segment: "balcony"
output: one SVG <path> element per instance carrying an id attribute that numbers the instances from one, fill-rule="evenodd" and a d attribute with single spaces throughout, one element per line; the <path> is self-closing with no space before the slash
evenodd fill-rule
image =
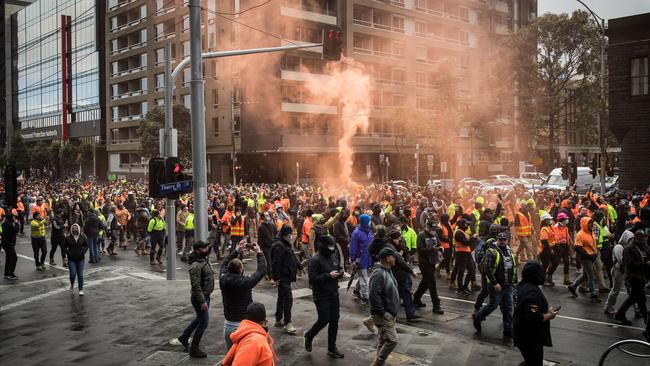
<path id="1" fill-rule="evenodd" d="M 499 12 L 505 13 L 509 13 L 509 8 L 507 2 L 506 2 L 502 0 L 496 0 L 494 9 Z"/>
<path id="2" fill-rule="evenodd" d="M 111 76 L 115 78 L 135 73 L 146 70 L 147 66 L 146 58 L 146 54 L 141 54 L 122 59 L 111 63 Z"/>
<path id="3" fill-rule="evenodd" d="M 144 29 L 138 32 L 126 34 L 115 39 L 111 40 L 111 55 L 115 55 L 123 53 L 142 47 L 147 44 L 146 30 Z"/>
<path id="4" fill-rule="evenodd" d="M 139 144 L 139 139 L 135 138 L 133 139 L 127 139 L 111 140 L 111 145 L 118 145 L 135 144 Z M 138 165 L 142 165 L 140 164 L 138 163 Z"/>
<path id="5" fill-rule="evenodd" d="M 285 0 L 280 9 L 281 15 L 298 19 L 306 20 L 319 23 L 323 23 L 333 25 L 337 25 L 335 2 L 324 0 L 313 2 L 315 1 L 295 0 Z"/>
<path id="6" fill-rule="evenodd" d="M 131 27 L 141 23 L 147 17 L 146 10 L 146 6 L 140 6 L 142 7 L 131 9 L 129 10 L 111 18 L 110 17 L 111 27 L 110 33 L 117 32 Z"/>
<path id="7" fill-rule="evenodd" d="M 112 12 L 123 7 L 136 1 L 138 0 L 109 0 L 108 4 L 108 8 L 109 12 Z"/>
<path id="8" fill-rule="evenodd" d="M 167 39 L 172 38 L 176 35 L 176 25 L 174 19 L 169 19 L 169 20 L 159 23 L 155 25 L 155 40 L 158 41 Z"/>
<path id="9" fill-rule="evenodd" d="M 334 115 L 338 114 L 338 110 L 337 106 L 308 104 L 302 103 L 298 103 L 282 102 L 282 111 L 285 112 L 302 113 L 325 114 L 329 114 Z"/>
<path id="10" fill-rule="evenodd" d="M 390 13 L 382 11 L 372 8 L 360 5 L 354 5 L 353 14 L 353 23 L 357 25 L 393 32 L 398 33 L 405 33 L 404 24 L 404 17 L 396 16 Z"/>
<path id="11" fill-rule="evenodd" d="M 139 121 L 143 119 L 144 118 L 144 114 L 138 114 L 134 115 L 130 115 L 119 117 L 113 117 L 112 120 L 113 123 L 127 122 L 134 121 Z"/>

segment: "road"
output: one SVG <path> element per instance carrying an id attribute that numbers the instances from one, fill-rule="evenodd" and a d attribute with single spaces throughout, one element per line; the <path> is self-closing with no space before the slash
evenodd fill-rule
<path id="1" fill-rule="evenodd" d="M 211 356 L 203 361 L 191 360 L 180 349 L 167 344 L 170 339 L 178 336 L 193 314 L 189 301 L 189 287 L 186 263 L 178 261 L 178 280 L 165 281 L 164 266 L 150 266 L 147 257 L 136 257 L 133 252 L 119 249 L 116 257 L 104 256 L 99 265 L 85 264 L 86 296 L 81 298 L 68 292 L 68 271 L 64 268 L 47 266 L 46 271 L 35 271 L 29 238 L 20 236 L 17 248 L 19 255 L 17 274 L 20 278 L 18 282 L 0 281 L 0 364 L 13 364 L 18 361 L 26 365 L 54 364 L 131 365 L 215 364 L 225 353 L 222 334 L 223 315 L 219 290 L 215 290 L 210 312 L 211 322 L 203 341 L 203 348 Z M 501 338 L 501 315 L 497 309 L 484 323 L 482 335 L 475 334 L 470 319 L 475 295 L 460 298 L 446 286 L 446 280 L 439 279 L 437 283 L 445 315 L 432 315 L 428 295 L 423 298 L 429 307 L 417 311 L 424 317 L 419 322 L 406 323 L 402 312 L 399 326 L 400 346 L 396 349 L 392 364 L 417 365 L 442 364 L 457 365 L 474 365 L 486 362 L 496 365 L 518 365 L 522 358 L 510 342 Z M 602 310 L 604 304 L 590 304 L 586 295 L 573 299 L 563 286 L 543 289 L 551 305 L 562 305 L 561 315 L 551 323 L 554 347 L 545 349 L 545 357 L 549 365 L 595 365 L 608 346 L 620 340 L 632 338 L 642 339 L 643 320 L 634 318 L 632 311 L 627 315 L 634 323 L 629 327 L 617 325 Z M 342 282 L 340 293 L 342 315 L 339 328 L 338 346 L 346 355 L 345 361 L 328 359 L 325 355 L 326 331 L 321 332 L 314 342 L 314 351 L 309 355 L 302 347 L 302 337 L 284 335 L 277 329 L 271 329 L 280 365 L 323 365 L 370 364 L 375 338 L 359 323 L 368 310 L 346 293 Z M 315 310 L 305 278 L 300 278 L 294 288 L 294 322 L 300 333 L 315 321 Z M 275 308 L 275 289 L 265 280 L 254 290 L 254 299 L 266 305 L 271 325 Z M 617 365 L 641 365 L 643 360 L 615 355 L 613 359 Z M 254 271 L 256 264 L 250 261 L 246 264 L 247 272 Z M 4 265 L 4 251 L 0 258 Z M 55 258 L 60 263 L 58 252 Z"/>

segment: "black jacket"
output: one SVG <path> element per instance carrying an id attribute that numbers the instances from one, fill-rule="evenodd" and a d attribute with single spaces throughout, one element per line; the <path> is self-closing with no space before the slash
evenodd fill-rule
<path id="1" fill-rule="evenodd" d="M 51 239 L 52 241 L 61 244 L 65 238 L 64 223 L 64 222 L 63 218 L 61 216 L 55 215 L 52 220 Z"/>
<path id="2" fill-rule="evenodd" d="M 18 222 L 14 221 L 9 222 L 7 219 L 2 225 L 2 232 L 1 241 L 2 247 L 8 247 L 16 245 L 16 237 L 19 230 L 19 226 Z"/>
<path id="3" fill-rule="evenodd" d="M 309 262 L 308 269 L 309 282 L 311 286 L 314 300 L 327 299 L 333 298 L 338 296 L 338 278 L 332 278 L 329 274 L 330 272 L 339 270 L 340 266 L 335 262 L 333 254 L 329 252 L 328 246 L 320 245 L 317 252 Z"/>
<path id="4" fill-rule="evenodd" d="M 276 281 L 295 282 L 298 269 L 302 269 L 295 256 L 290 243 L 281 238 L 276 238 L 272 245 L 271 251 L 272 271 L 272 279 Z"/>
<path id="5" fill-rule="evenodd" d="M 432 270 L 435 268 L 437 254 L 439 246 L 437 235 L 435 233 L 431 236 L 426 230 L 421 232 L 417 236 L 417 242 L 418 263 L 421 269 L 424 265 Z"/>
<path id="6" fill-rule="evenodd" d="M 645 280 L 647 268 L 646 264 L 647 258 L 645 258 L 645 248 L 633 242 L 625 247 L 623 251 L 623 261 L 625 268 L 625 277 L 628 279 L 634 279 Z"/>
<path id="7" fill-rule="evenodd" d="M 337 244 L 338 244 L 343 248 L 348 246 L 351 240 L 350 233 L 347 226 L 345 220 L 337 219 L 333 225 L 333 235 Z"/>
<path id="8" fill-rule="evenodd" d="M 100 229 L 104 227 L 103 223 L 100 221 L 96 214 L 92 213 L 87 216 L 87 217 L 85 221 L 83 231 L 84 229 L 84 233 L 88 236 L 98 236 L 99 234 Z"/>
<path id="9" fill-rule="evenodd" d="M 228 266 L 229 262 L 238 257 L 239 254 L 235 249 L 226 259 L 221 266 L 219 283 L 222 296 L 225 320 L 235 322 L 239 322 L 244 319 L 246 312 L 247 306 L 253 302 L 252 297 L 252 290 L 261 280 L 266 272 L 266 262 L 262 253 L 257 254 L 257 260 L 258 264 L 256 272 L 249 276 L 228 272 Z"/>
<path id="10" fill-rule="evenodd" d="M 540 262 L 528 262 L 522 271 L 522 281 L 516 286 L 516 302 L 513 315 L 513 325 L 514 345 L 518 347 L 543 346 L 552 347 L 552 342 L 550 330 L 550 321 L 543 321 L 543 315 L 549 311 L 548 302 L 539 287 L 543 282 L 545 277 L 545 273 Z"/>
<path id="11" fill-rule="evenodd" d="M 410 275 L 415 276 L 414 272 L 401 255 L 397 253 L 396 258 L 396 265 L 391 269 L 398 283 L 406 280 L 406 276 Z M 397 252 L 397 250 L 396 248 L 385 239 L 381 238 L 375 238 L 368 248 L 369 252 L 374 263 L 379 261 L 377 256 L 382 249 L 389 246 Z"/>
<path id="12" fill-rule="evenodd" d="M 263 223 L 259 225 L 258 232 L 258 242 L 261 248 L 267 250 L 271 249 L 273 243 L 273 239 L 277 232 L 277 228 L 272 222 L 270 223 L 263 222 Z"/>
<path id="13" fill-rule="evenodd" d="M 76 241 L 72 235 L 66 236 L 61 249 L 65 254 L 69 260 L 74 261 L 80 261 L 85 259 L 85 254 L 88 250 L 88 245 L 86 236 L 83 234 L 81 232 Z"/>

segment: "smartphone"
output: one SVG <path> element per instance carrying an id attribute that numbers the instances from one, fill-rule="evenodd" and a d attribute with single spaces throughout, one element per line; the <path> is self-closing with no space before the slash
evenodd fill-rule
<path id="1" fill-rule="evenodd" d="M 557 311 L 560 311 L 562 307 L 563 306 L 559 305 L 555 307 L 556 312 Z"/>

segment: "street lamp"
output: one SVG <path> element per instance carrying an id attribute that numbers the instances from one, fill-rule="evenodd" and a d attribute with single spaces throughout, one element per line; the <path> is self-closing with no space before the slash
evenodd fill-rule
<path id="1" fill-rule="evenodd" d="M 581 0 L 576 0 L 587 9 L 596 21 L 600 29 L 602 35 L 601 52 L 601 57 L 600 64 L 601 68 L 600 77 L 600 110 L 598 116 L 599 137 L 600 159 L 600 193 L 602 197 L 605 192 L 605 168 L 604 170 L 606 149 L 605 142 L 605 136 L 603 122 L 606 111 L 605 108 L 605 87 L 604 83 L 605 65 L 605 49 L 607 46 L 607 39 L 605 33 L 605 19 L 600 17 L 593 11 Z"/>

